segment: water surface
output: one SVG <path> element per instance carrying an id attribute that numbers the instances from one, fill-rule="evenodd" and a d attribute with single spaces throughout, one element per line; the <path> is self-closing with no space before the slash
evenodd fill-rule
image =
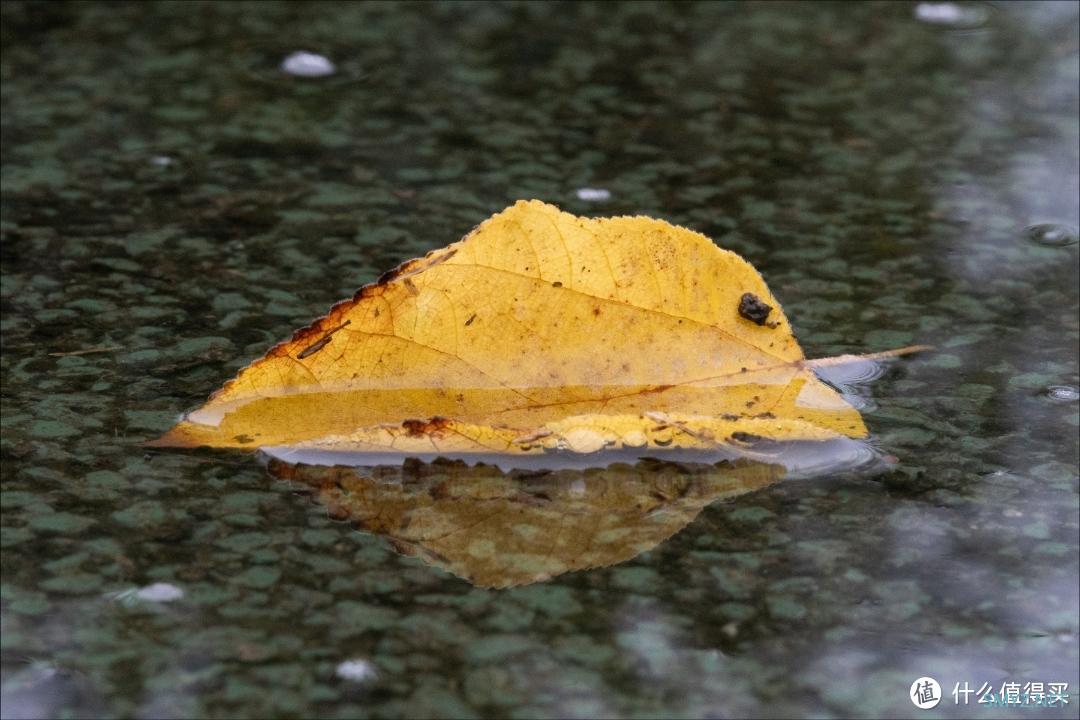
<path id="1" fill-rule="evenodd" d="M 3 714 L 71 716 L 853 716 L 990 717 L 987 708 L 953 701 L 956 683 L 1068 682 L 1070 707 L 997 710 L 1018 717 L 1076 716 L 1078 668 L 1078 50 L 1077 3 L 992 5 L 908 4 L 169 4 L 3 4 L 2 113 L 3 487 L 2 670 Z M 400 261 L 444 245 L 516 199 L 536 197 L 587 215 L 646 213 L 702 231 L 761 269 L 810 357 L 929 343 L 939 350 L 890 365 L 862 407 L 879 449 L 897 460 L 887 472 L 833 472 L 774 483 L 705 507 L 676 535 L 620 564 L 502 590 L 484 589 L 330 517 L 327 509 L 242 454 L 147 453 L 135 443 L 159 434 L 251 358 Z M 907 696 L 912 680 L 935 676 L 947 696 L 933 711 L 918 711 Z M 303 76 L 281 69 L 293 52 L 323 56 L 334 72 Z"/>

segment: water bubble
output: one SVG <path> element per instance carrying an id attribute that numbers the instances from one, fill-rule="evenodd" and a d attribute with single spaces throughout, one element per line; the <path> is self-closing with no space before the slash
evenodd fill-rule
<path id="1" fill-rule="evenodd" d="M 609 445 L 611 441 L 600 433 L 588 428 L 572 428 L 562 435 L 560 439 L 564 444 L 559 446 L 577 453 L 591 453 L 600 451 Z"/>
<path id="2" fill-rule="evenodd" d="M 1080 400 L 1080 389 L 1073 386 L 1057 385 L 1046 387 L 1045 394 L 1051 401 L 1066 403 Z"/>
<path id="3" fill-rule="evenodd" d="M 1064 247 L 1077 244 L 1078 240 L 1078 233 L 1076 228 L 1069 225 L 1056 223 L 1042 223 L 1025 227 L 1024 234 L 1028 240 L 1040 245 L 1052 247 Z"/>
<path id="4" fill-rule="evenodd" d="M 134 594 L 138 599 L 150 602 L 171 602 L 179 599 L 184 596 L 184 591 L 180 588 L 174 585 L 168 583 L 158 582 L 141 588 Z"/>
<path id="5" fill-rule="evenodd" d="M 318 54 L 304 51 L 296 51 L 287 56 L 281 63 L 280 68 L 285 73 L 299 77 L 314 78 L 326 77 L 334 74 L 336 70 L 334 63 L 326 57 Z"/>
<path id="6" fill-rule="evenodd" d="M 335 672 L 338 677 L 347 680 L 355 682 L 362 682 L 375 679 L 378 675 L 377 671 L 373 664 L 363 659 L 352 659 L 341 662 L 336 668 Z"/>
<path id="7" fill-rule="evenodd" d="M 123 590 L 106 593 L 106 597 L 127 607 L 136 607 L 143 603 L 165 603 L 177 600 L 184 596 L 184 591 L 177 586 L 167 583 L 159 582 L 139 588 L 134 587 Z"/>
<path id="8" fill-rule="evenodd" d="M 611 196 L 611 192 L 604 188 L 599 188 L 583 187 L 576 190 L 576 195 L 579 200 L 594 202 L 610 200 Z"/>
<path id="9" fill-rule="evenodd" d="M 983 26 L 989 18 L 989 10 L 985 5 L 978 3 L 929 2 L 923 2 L 916 5 L 914 9 L 914 17 L 918 20 L 930 24 L 945 26 L 956 29 L 973 29 Z"/>

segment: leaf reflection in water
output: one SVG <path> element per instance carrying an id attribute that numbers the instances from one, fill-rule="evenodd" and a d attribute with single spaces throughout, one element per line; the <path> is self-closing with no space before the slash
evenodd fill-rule
<path id="1" fill-rule="evenodd" d="M 485 588 L 505 588 L 544 581 L 564 573 L 622 563 L 654 547 L 690 524 L 704 507 L 716 501 L 736 497 L 773 483 L 785 473 L 782 465 L 745 459 L 709 464 L 686 464 L 641 460 L 634 464 L 618 463 L 602 468 L 545 471 L 503 470 L 491 465 L 442 460 L 428 463 L 412 460 L 396 466 L 365 467 L 292 464 L 272 458 L 267 465 L 272 475 L 308 486 L 334 517 L 354 521 L 363 531 L 387 537 L 395 549 Z"/>

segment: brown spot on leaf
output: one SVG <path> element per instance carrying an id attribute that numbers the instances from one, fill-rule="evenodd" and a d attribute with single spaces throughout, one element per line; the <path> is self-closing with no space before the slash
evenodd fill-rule
<path id="1" fill-rule="evenodd" d="M 427 421 L 418 419 L 407 419 L 402 422 L 402 427 L 410 437 L 414 437 L 428 435 L 444 430 L 450 426 L 450 420 L 444 417 L 436 416 Z"/>

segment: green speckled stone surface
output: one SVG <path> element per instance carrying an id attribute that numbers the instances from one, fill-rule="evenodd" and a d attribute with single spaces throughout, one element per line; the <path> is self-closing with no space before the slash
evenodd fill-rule
<path id="1" fill-rule="evenodd" d="M 1066 392 L 1078 379 L 1078 4 L 922 6 L 903 4 L 121 4 L 4 2 L 2 33 L 2 700 L 4 716 L 645 717 L 783 716 L 1076 717 L 1078 679 L 1078 402 Z M 624 564 L 501 592 L 475 588 L 350 528 L 240 454 L 146 453 L 135 444 L 162 431 L 249 360 L 397 262 L 454 240 L 482 219 L 520 197 L 538 197 L 580 214 L 650 213 L 699 230 L 752 260 L 781 300 L 809 356 L 872 351 L 918 341 L 939 349 L 889 367 L 864 413 L 878 445 L 900 461 L 887 475 L 832 474 L 779 484 L 707 509 L 676 537 Z M 993 710 L 952 700 L 954 684 L 1069 682 L 1069 707 Z M 300 48 L 328 55 L 338 70 L 327 78 L 290 77 L 277 66 Z M 919 711 L 907 697 L 912 680 L 933 675 L 947 696 L 934 710 Z M 580 187 L 609 189 L 606 201 L 578 200 Z M 1039 223 L 1058 226 L 1052 236 L 1024 230 Z"/>

